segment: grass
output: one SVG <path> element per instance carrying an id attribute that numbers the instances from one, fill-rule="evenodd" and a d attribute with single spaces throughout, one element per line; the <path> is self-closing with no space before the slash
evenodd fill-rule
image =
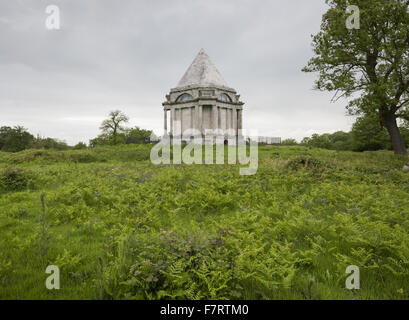
<path id="1" fill-rule="evenodd" d="M 397 157 L 389 152 L 352 153 L 294 147 L 259 146 L 259 170 L 255 176 L 239 176 L 239 165 L 154 165 L 149 162 L 149 146 L 122 146 L 73 151 L 58 151 L 30 150 L 18 153 L 0 153 L 0 299 L 409 299 L 409 174 L 400 171 L 407 158 Z M 361 290 L 345 289 L 346 269 L 350 265 L 358 265 L 361 275 Z M 61 290 L 47 290 L 45 285 L 47 265 L 59 265 Z"/>

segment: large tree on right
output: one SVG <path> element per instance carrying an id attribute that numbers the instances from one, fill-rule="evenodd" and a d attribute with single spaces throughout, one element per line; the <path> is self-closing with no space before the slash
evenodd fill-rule
<path id="1" fill-rule="evenodd" d="M 303 71 L 308 72 L 318 72 L 319 76 L 315 84 L 317 89 L 335 92 L 334 99 L 344 97 L 350 100 L 347 108 L 350 114 L 375 116 L 388 131 L 395 154 L 408 154 L 397 122 L 399 118 L 409 120 L 409 0 L 326 0 L 329 9 L 323 16 L 320 32 L 313 36 L 312 46 L 315 54 Z"/>

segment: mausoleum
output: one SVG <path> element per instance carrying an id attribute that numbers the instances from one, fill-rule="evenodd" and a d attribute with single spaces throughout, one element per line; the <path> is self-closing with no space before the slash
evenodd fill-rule
<path id="1" fill-rule="evenodd" d="M 214 130 L 219 129 L 229 132 L 229 136 L 233 132 L 236 137 L 240 134 L 239 130 L 242 129 L 242 113 L 244 103 L 240 101 L 240 97 L 234 89 L 229 87 L 221 75 L 204 50 L 202 48 L 176 87 L 170 90 L 163 105 L 164 109 L 164 127 L 165 133 L 175 137 L 180 137 L 188 129 L 195 129 L 203 138 L 206 129 L 210 129 Z"/>

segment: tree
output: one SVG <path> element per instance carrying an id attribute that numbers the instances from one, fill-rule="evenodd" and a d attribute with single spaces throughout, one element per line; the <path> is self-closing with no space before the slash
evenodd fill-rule
<path id="1" fill-rule="evenodd" d="M 314 134 L 310 137 L 306 137 L 301 141 L 301 145 L 304 145 L 309 147 L 322 148 L 332 150 L 352 150 L 352 137 L 351 133 L 340 131 L 331 134 L 327 133 L 321 134 L 323 135 L 318 134 Z"/>
<path id="2" fill-rule="evenodd" d="M 400 128 L 401 133 L 406 144 L 406 147 L 409 147 L 409 121 L 404 121 L 401 127 Z"/>
<path id="3" fill-rule="evenodd" d="M 139 127 L 135 127 L 135 128 L 128 129 L 126 133 L 126 138 L 127 136 L 126 143 L 129 144 L 133 143 L 136 144 L 146 144 L 150 143 L 150 139 L 154 131 L 150 130 L 140 129 Z"/>
<path id="4" fill-rule="evenodd" d="M 37 149 L 46 149 L 63 150 L 67 150 L 70 148 L 65 141 L 60 140 L 47 137 L 48 138 L 43 138 L 38 135 L 33 144 L 33 147 Z"/>
<path id="5" fill-rule="evenodd" d="M 409 2 L 405 0 L 355 0 L 354 4 L 360 8 L 360 27 L 356 29 L 347 28 L 346 21 L 352 14 L 347 12 L 348 0 L 325 0 L 330 7 L 323 17 L 320 32 L 314 36 L 312 44 L 315 55 L 303 70 L 305 72 L 319 72 L 319 77 L 315 84 L 317 89 L 335 92 L 333 100 L 341 97 L 352 98 L 347 107 L 350 114 L 375 116 L 383 127 L 387 129 L 395 154 L 407 154 L 406 147 L 397 123 L 397 119 L 409 119 Z"/>
<path id="6" fill-rule="evenodd" d="M 281 145 L 288 146 L 293 146 L 298 144 L 296 140 L 291 138 L 287 139 L 286 139 L 282 141 Z"/>
<path id="7" fill-rule="evenodd" d="M 30 147 L 31 147 L 34 141 L 34 136 L 29 133 L 24 127 L 20 126 L 16 126 L 13 128 L 4 126 L 0 128 L 0 150 L 8 152 L 16 152 L 21 151 Z"/>
<path id="8" fill-rule="evenodd" d="M 7 126 L 4 126 L 0 127 L 0 150 L 2 150 L 5 144 L 7 138 L 9 134 L 12 129 L 12 128 Z"/>
<path id="9" fill-rule="evenodd" d="M 352 144 L 352 134 L 348 132 L 338 131 L 330 135 L 329 138 L 332 144 L 331 149 L 340 151 L 341 150 L 351 150 L 353 149 Z"/>
<path id="10" fill-rule="evenodd" d="M 93 148 L 99 145 L 107 145 L 111 144 L 110 136 L 107 136 L 109 135 L 103 133 L 103 134 L 98 135 L 96 138 L 89 140 L 89 146 Z"/>
<path id="11" fill-rule="evenodd" d="M 384 149 L 391 149 L 391 144 L 388 138 L 388 134 L 386 130 L 379 122 L 376 116 L 372 115 L 367 115 L 358 118 L 354 124 L 351 131 L 353 143 L 353 147 L 354 151 L 361 151 L 370 150 L 372 151 Z"/>
<path id="12" fill-rule="evenodd" d="M 301 143 L 310 147 L 321 148 L 326 149 L 330 149 L 331 145 L 331 141 L 329 137 L 331 135 L 327 134 L 318 135 L 320 134 L 318 134 L 314 134 L 310 137 L 312 138 L 304 138 Z"/>
<path id="13" fill-rule="evenodd" d="M 100 127 L 100 128 L 103 132 L 104 133 L 109 135 L 112 136 L 114 145 L 115 144 L 117 144 L 117 139 L 118 133 L 125 130 L 122 126 L 123 123 L 127 123 L 129 120 L 128 116 L 127 116 L 122 112 L 118 110 L 114 110 L 116 111 L 111 111 L 109 115 L 109 118 L 103 121 Z"/>
<path id="14" fill-rule="evenodd" d="M 72 148 L 75 150 L 79 150 L 86 149 L 87 147 L 87 145 L 83 142 L 79 142 Z"/>

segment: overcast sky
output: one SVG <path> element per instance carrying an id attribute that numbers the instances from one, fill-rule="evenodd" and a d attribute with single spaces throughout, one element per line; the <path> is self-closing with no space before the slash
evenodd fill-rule
<path id="1" fill-rule="evenodd" d="M 319 30 L 322 15 L 326 9 L 325 0 L 123 0 L 119 1 L 105 0 L 15 0 L 9 1 L 1 0 L 0 5 L 0 126 L 24 125 L 31 133 L 58 138 L 72 144 L 82 141 L 87 142 L 99 133 L 98 127 L 110 110 L 121 109 L 131 118 L 129 125 L 153 130 L 160 136 L 163 132 L 163 110 L 161 105 L 170 89 L 174 88 L 200 49 L 204 48 L 229 85 L 237 90 L 245 104 L 243 117 L 244 129 L 258 129 L 261 135 L 301 139 L 314 133 L 332 132 L 350 129 L 354 119 L 345 114 L 346 101 L 331 103 L 332 94 L 312 90 L 316 75 L 301 73 L 302 69 L 312 55 L 311 35 Z M 47 30 L 45 23 L 47 16 L 45 8 L 52 4 L 59 6 L 61 18 L 61 30 Z"/>

